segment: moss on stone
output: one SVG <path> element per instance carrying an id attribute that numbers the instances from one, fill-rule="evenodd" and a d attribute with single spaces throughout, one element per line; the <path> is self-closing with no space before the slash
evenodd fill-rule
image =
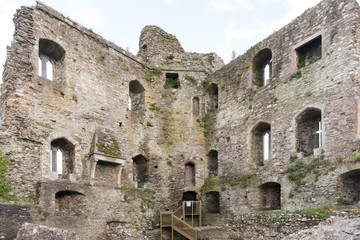
<path id="1" fill-rule="evenodd" d="M 162 74 L 162 71 L 159 69 L 146 69 L 145 73 L 144 78 L 149 81 L 153 81 L 153 78 L 156 76 L 158 76 Z"/>
<path id="2" fill-rule="evenodd" d="M 119 145 L 115 138 L 101 137 L 99 138 L 98 139 L 96 145 L 98 151 L 107 155 L 113 156 L 116 157 L 120 157 L 121 155 L 121 151 Z"/>
<path id="3" fill-rule="evenodd" d="M 197 82 L 197 79 L 195 77 L 188 75 L 186 75 L 185 77 L 185 81 L 186 80 L 194 84 L 198 83 Z"/>

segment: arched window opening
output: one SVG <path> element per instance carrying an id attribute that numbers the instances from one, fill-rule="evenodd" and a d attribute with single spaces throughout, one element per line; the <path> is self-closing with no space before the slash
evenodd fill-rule
<path id="1" fill-rule="evenodd" d="M 264 209 L 279 209 L 281 206 L 281 185 L 275 182 L 269 182 L 263 184 L 259 186 L 260 194 L 260 207 Z"/>
<path id="2" fill-rule="evenodd" d="M 149 173 L 148 160 L 142 155 L 138 155 L 133 158 L 133 181 L 137 183 L 137 187 L 143 187 L 144 185 L 148 180 Z"/>
<path id="3" fill-rule="evenodd" d="M 253 70 L 254 76 L 253 81 L 256 86 L 260 87 L 265 86 L 269 83 L 270 79 L 272 76 L 272 53 L 270 49 L 266 48 L 258 52 L 255 56 L 252 63 L 253 63 Z"/>
<path id="4" fill-rule="evenodd" d="M 70 173 L 71 175 L 74 171 L 75 146 L 70 142 L 64 138 L 58 138 L 60 139 L 53 140 L 51 143 L 51 171 L 56 172 L 59 174 L 61 174 L 64 178 L 68 178 Z"/>
<path id="5" fill-rule="evenodd" d="M 65 50 L 58 44 L 50 40 L 46 39 L 40 39 L 39 42 L 39 55 L 38 72 L 39 76 L 46 78 L 52 81 L 55 75 L 55 70 L 59 70 L 60 72 L 63 67 L 63 63 L 62 62 L 64 58 L 65 54 Z M 60 73 L 57 75 L 61 75 Z"/>
<path id="6" fill-rule="evenodd" d="M 210 192 L 206 193 L 204 199 L 203 203 L 204 207 L 204 211 L 210 213 L 220 213 L 220 197 L 219 192 L 215 191 Z"/>
<path id="7" fill-rule="evenodd" d="M 264 160 L 269 160 L 271 156 L 271 128 L 270 124 L 269 124 L 265 122 L 260 122 L 255 126 L 251 132 L 251 157 L 254 162 L 258 165 L 260 166 L 264 165 Z"/>
<path id="8" fill-rule="evenodd" d="M 188 191 L 183 193 L 182 201 L 196 201 L 197 199 L 197 193 L 192 191 Z"/>
<path id="9" fill-rule="evenodd" d="M 129 110 L 133 112 L 143 112 L 145 109 L 145 89 L 138 80 L 134 80 L 129 82 Z"/>
<path id="10" fill-rule="evenodd" d="M 344 205 L 354 205 L 359 203 L 360 199 L 360 169 L 356 169 L 351 171 L 350 171 L 343 174 L 339 176 L 337 187 L 338 198 L 337 200 L 339 204 Z"/>
<path id="11" fill-rule="evenodd" d="M 185 185 L 195 185 L 195 165 L 192 163 L 187 163 L 185 166 Z"/>
<path id="12" fill-rule="evenodd" d="M 211 110 L 216 110 L 218 107 L 218 88 L 217 84 L 212 83 L 208 88 L 207 90 L 208 102 L 207 100 L 208 110 L 213 111 Z"/>
<path id="13" fill-rule="evenodd" d="M 84 213 L 85 207 L 85 196 L 82 194 L 78 192 L 74 191 L 60 191 L 55 194 L 55 215 L 58 216 L 80 216 Z"/>
<path id="14" fill-rule="evenodd" d="M 321 117 L 321 110 L 316 108 L 308 108 L 299 115 L 296 120 L 297 125 L 296 132 L 296 136 L 297 152 L 303 152 L 307 154 L 313 154 L 314 149 L 321 148 L 323 143 L 322 137 L 322 133 L 323 129 Z"/>
<path id="15" fill-rule="evenodd" d="M 199 114 L 199 110 L 200 108 L 199 103 L 199 99 L 198 97 L 194 97 L 193 100 L 193 116 L 198 116 Z"/>
<path id="16" fill-rule="evenodd" d="M 218 172 L 218 152 L 216 150 L 210 150 L 207 156 L 208 158 L 208 170 L 209 176 L 217 176 Z"/>

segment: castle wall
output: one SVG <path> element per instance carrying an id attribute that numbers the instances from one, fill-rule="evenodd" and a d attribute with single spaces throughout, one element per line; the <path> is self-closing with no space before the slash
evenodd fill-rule
<path id="1" fill-rule="evenodd" d="M 247 190 L 224 192 L 222 196 L 222 206 L 234 213 L 261 208 L 258 186 L 268 181 L 280 183 L 281 187 L 282 209 L 288 210 L 336 202 L 334 194 L 326 195 L 312 204 L 300 196 L 290 201 L 288 195 L 293 187 L 285 175 L 279 174 L 287 170 L 292 163 L 290 159 L 297 158 L 308 163 L 314 158 L 335 162 L 336 156 L 347 156 L 358 148 L 356 85 L 358 60 L 356 56 L 357 48 L 355 43 L 358 36 L 355 30 L 359 19 L 357 2 L 329 1 L 322 2 L 261 42 L 252 47 L 243 55 L 236 59 L 214 74 L 211 79 L 219 85 L 219 112 L 217 116 L 215 149 L 219 149 L 219 169 L 220 179 L 233 178 L 243 174 L 255 173 L 255 177 Z M 301 153 L 297 148 L 298 142 L 299 120 L 306 109 L 317 109 L 321 111 L 323 146 L 310 154 Z M 252 146 L 254 130 L 261 122 L 265 122 L 271 126 L 270 135 L 270 157 L 261 164 L 257 164 L 255 150 Z M 272 54 L 272 75 L 267 86 L 257 86 L 254 81 L 256 65 L 253 60 L 257 53 L 266 48 L 270 49 Z M 296 50 L 304 44 L 316 38 L 321 35 L 321 59 L 299 69 Z M 337 176 L 331 176 L 320 185 L 328 185 L 326 191 L 336 191 L 331 187 Z M 308 187 L 304 195 L 316 195 L 321 191 L 316 187 Z"/>
<path id="2" fill-rule="evenodd" d="M 355 153 L 359 144 L 358 68 L 359 58 L 357 43 L 358 39 L 359 7 L 355 1 L 328 0 L 323 1 L 225 66 L 215 53 L 202 54 L 185 52 L 176 37 L 155 26 L 146 26 L 140 35 L 139 54 L 135 56 L 41 3 L 33 7 L 23 7 L 17 13 L 14 20 L 16 29 L 3 74 L 4 90 L 1 96 L 1 125 L 0 148 L 10 160 L 8 178 L 14 194 L 21 198 L 28 197 L 35 200 L 32 215 L 35 223 L 43 223 L 74 231 L 89 239 L 105 239 L 114 232 L 124 237 L 128 228 L 130 238 L 142 239 L 147 232 L 157 228 L 159 211 L 173 210 L 181 203 L 184 191 L 196 195 L 197 200 L 204 200 L 204 209 L 211 213 L 239 215 L 261 209 L 273 209 L 292 210 L 336 204 L 341 197 L 338 186 L 347 186 L 358 178 L 351 175 L 348 182 L 342 182 L 340 176 L 360 167 Z M 271 79 L 265 84 L 262 70 L 269 63 Z M 263 138 L 269 134 L 269 156 L 265 158 Z M 54 74 L 46 77 L 48 67 L 46 62 L 51 62 Z M 55 164 L 61 157 L 63 161 L 61 167 Z M 347 190 L 351 196 L 356 189 Z M 354 153 L 354 158 L 343 159 Z"/>

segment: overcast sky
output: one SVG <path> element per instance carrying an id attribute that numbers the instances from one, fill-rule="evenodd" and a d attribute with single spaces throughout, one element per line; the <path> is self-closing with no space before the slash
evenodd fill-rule
<path id="1" fill-rule="evenodd" d="M 249 48 L 286 24 L 310 7 L 321 1 L 319 0 L 130 0 L 41 0 L 46 4 L 73 20 L 101 35 L 105 38 L 123 48 L 127 48 L 135 55 L 138 50 L 138 42 L 141 30 L 145 25 L 156 25 L 162 28 L 167 32 L 176 35 L 186 52 L 197 52 L 201 53 L 216 52 L 226 63 L 230 61 L 232 50 L 235 50 L 238 54 L 242 54 Z M 0 0 L 0 30 L 1 34 L 0 41 L 0 73 L 2 71 L 6 56 L 6 46 L 10 44 L 14 30 L 12 19 L 16 9 L 23 5 L 30 6 L 36 4 L 35 0 Z"/>

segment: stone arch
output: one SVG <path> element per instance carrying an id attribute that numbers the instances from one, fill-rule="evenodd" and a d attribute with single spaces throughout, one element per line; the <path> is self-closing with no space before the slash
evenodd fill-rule
<path id="1" fill-rule="evenodd" d="M 360 169 L 356 169 L 349 171 L 342 174 L 338 177 L 337 182 L 337 200 L 339 204 L 349 204 L 353 205 L 357 204 L 360 200 Z"/>
<path id="2" fill-rule="evenodd" d="M 261 87 L 267 85 L 272 75 L 272 52 L 269 48 L 265 48 L 258 52 L 253 59 L 252 63 L 253 69 L 253 84 L 259 87 Z"/>
<path id="3" fill-rule="evenodd" d="M 131 112 L 143 112 L 145 109 L 145 89 L 142 84 L 139 81 L 135 80 L 131 80 L 129 84 L 129 110 L 131 110 Z"/>
<path id="4" fill-rule="evenodd" d="M 64 76 L 64 66 L 63 62 L 65 55 L 65 50 L 57 43 L 51 40 L 47 39 L 39 39 L 39 57 L 38 55 L 39 63 L 38 68 L 39 76 L 46 78 L 50 80 L 60 78 Z"/>
<path id="5" fill-rule="evenodd" d="M 133 158 L 133 181 L 136 182 L 138 187 L 143 187 L 144 184 L 148 181 L 149 175 L 149 162 L 143 155 L 139 154 Z"/>
<path id="6" fill-rule="evenodd" d="M 197 199 L 197 193 L 194 191 L 188 191 L 183 193 L 182 201 L 196 201 Z"/>
<path id="7" fill-rule="evenodd" d="M 251 160 L 255 163 L 260 166 L 264 165 L 264 160 L 268 160 L 270 158 L 271 154 L 271 126 L 269 123 L 260 121 L 262 122 L 259 122 L 252 128 L 251 133 L 251 145 L 250 154 Z"/>
<path id="8" fill-rule="evenodd" d="M 215 191 L 210 191 L 212 192 L 207 192 L 204 197 L 203 202 L 204 207 L 204 211 L 210 213 L 220 213 L 220 196 L 219 192 Z"/>
<path id="9" fill-rule="evenodd" d="M 185 185 L 195 185 L 195 164 L 192 162 L 187 162 L 185 165 Z"/>
<path id="10" fill-rule="evenodd" d="M 63 191 L 58 191 L 55 195 L 55 215 L 60 216 L 79 216 L 83 214 L 85 209 L 85 195 L 81 193 L 76 191 L 66 190 L 61 190 Z"/>
<path id="11" fill-rule="evenodd" d="M 258 187 L 260 191 L 260 207 L 264 209 L 277 209 L 281 208 L 281 186 L 279 183 L 273 182 L 268 182 L 263 184 Z"/>
<path id="12" fill-rule="evenodd" d="M 322 113 L 320 109 L 313 107 L 309 107 L 302 111 L 296 118 L 296 148 L 297 152 L 303 152 L 307 154 L 313 154 L 314 149 L 320 148 L 322 145 L 322 131 L 323 127 L 322 120 Z"/>
<path id="13" fill-rule="evenodd" d="M 218 172 L 218 151 L 214 150 L 210 150 L 207 156 L 208 162 L 207 160 L 208 174 L 210 176 L 217 176 Z"/>
<path id="14" fill-rule="evenodd" d="M 208 107 L 208 110 L 216 110 L 218 107 L 218 88 L 217 84 L 213 83 L 207 88 L 207 95 L 208 99 L 207 103 Z"/>
<path id="15" fill-rule="evenodd" d="M 70 174 L 74 174 L 75 154 L 75 145 L 65 138 L 61 136 L 61 138 L 54 139 L 51 143 L 51 171 L 60 174 L 65 178 L 69 178 Z"/>

